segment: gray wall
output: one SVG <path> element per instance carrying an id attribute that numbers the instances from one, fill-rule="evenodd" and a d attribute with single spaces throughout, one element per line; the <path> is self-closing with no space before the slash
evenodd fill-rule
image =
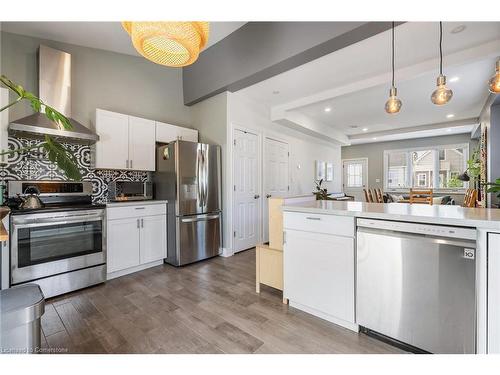
<path id="1" fill-rule="evenodd" d="M 368 158 L 368 188 L 383 188 L 384 167 L 383 166 L 383 154 L 384 150 L 397 149 L 402 149 L 412 147 L 420 147 L 440 145 L 451 144 L 469 143 L 470 154 L 478 144 L 478 140 L 471 140 L 470 134 L 459 134 L 454 135 L 404 140 L 372 143 L 349 146 L 344 146 L 341 151 L 342 159 L 364 158 Z M 376 182 L 376 179 L 380 179 L 380 182 Z"/>
<path id="2" fill-rule="evenodd" d="M 190 105 L 225 91 L 236 91 L 286 71 L 389 29 L 391 22 L 249 22 L 219 42 L 202 53 L 196 63 L 183 68 L 184 83 L 184 100 L 186 104 Z"/>
<path id="3" fill-rule="evenodd" d="M 72 54 L 72 117 L 88 127 L 93 121 L 96 107 L 155 120 L 187 126 L 191 124 L 191 110 L 183 104 L 182 85 L 182 70 L 173 68 L 167 68 L 153 63 L 141 57 L 130 56 L 107 51 L 73 45 L 2 32 L 1 59 L 2 73 L 17 83 L 36 94 L 38 93 L 37 60 L 36 56 L 39 45 L 43 44 Z M 9 115 L 11 121 L 32 113 L 30 106 L 24 103 L 11 108 Z"/>

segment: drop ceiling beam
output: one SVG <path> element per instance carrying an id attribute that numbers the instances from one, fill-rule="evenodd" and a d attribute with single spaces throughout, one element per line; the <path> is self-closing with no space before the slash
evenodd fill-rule
<path id="1" fill-rule="evenodd" d="M 183 68 L 183 79 L 184 101 L 185 105 L 192 105 L 207 98 L 225 91 L 234 92 L 351 45 L 387 30 L 391 28 L 391 22 L 249 22 L 219 42 L 202 53 L 196 63 L 187 67 Z"/>

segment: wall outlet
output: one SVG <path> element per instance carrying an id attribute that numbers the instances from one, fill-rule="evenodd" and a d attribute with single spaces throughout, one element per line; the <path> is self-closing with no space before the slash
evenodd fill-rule
<path id="1" fill-rule="evenodd" d="M 382 181 L 378 178 L 374 181 L 376 181 L 376 183 L 380 183 Z"/>

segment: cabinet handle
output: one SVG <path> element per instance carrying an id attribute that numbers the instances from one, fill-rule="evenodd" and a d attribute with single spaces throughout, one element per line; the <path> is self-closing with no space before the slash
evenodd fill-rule
<path id="1" fill-rule="evenodd" d="M 306 217 L 306 219 L 311 220 L 317 220 L 318 221 L 322 219 L 318 217 Z"/>
<path id="2" fill-rule="evenodd" d="M 144 228 L 144 220 L 145 219 L 141 218 L 141 227 Z"/>
<path id="3" fill-rule="evenodd" d="M 270 194 L 267 194 L 266 197 L 269 198 L 273 195 Z"/>
<path id="4" fill-rule="evenodd" d="M 139 230 L 140 226 L 140 221 L 141 220 L 137 219 L 137 227 Z"/>
<path id="5" fill-rule="evenodd" d="M 145 209 L 145 207 L 135 207 L 136 210 L 141 210 Z"/>

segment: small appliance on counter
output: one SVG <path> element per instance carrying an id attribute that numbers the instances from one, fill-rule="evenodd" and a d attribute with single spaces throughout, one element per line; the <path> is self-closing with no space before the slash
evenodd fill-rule
<path id="1" fill-rule="evenodd" d="M 31 283 L 38 284 L 46 298 L 55 296 L 106 281 L 106 244 L 105 205 L 92 203 L 92 182 L 35 181 L 8 181 L 8 204 L 11 209 L 10 222 L 10 266 L 9 285 L 16 286 Z"/>
<path id="2" fill-rule="evenodd" d="M 126 181 L 111 181 L 108 186 L 108 199 L 115 202 L 124 201 L 132 201 L 149 200 L 153 199 L 153 187 L 152 182 Z"/>

